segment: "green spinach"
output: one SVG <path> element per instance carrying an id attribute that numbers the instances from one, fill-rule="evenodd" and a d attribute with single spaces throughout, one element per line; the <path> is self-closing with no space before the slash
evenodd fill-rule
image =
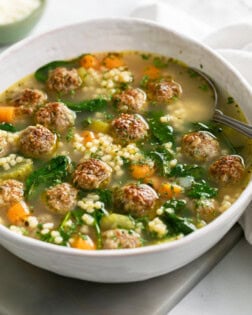
<path id="1" fill-rule="evenodd" d="M 28 200 L 35 192 L 37 188 L 41 185 L 43 185 L 47 187 L 61 182 L 68 176 L 71 168 L 71 162 L 69 157 L 65 156 L 57 156 L 30 174 L 26 180 L 25 185 L 25 195 Z"/>
<path id="2" fill-rule="evenodd" d="M 9 123 L 4 122 L 0 123 L 0 130 L 2 130 L 10 132 L 15 132 L 17 131 L 15 127 L 11 124 Z"/>

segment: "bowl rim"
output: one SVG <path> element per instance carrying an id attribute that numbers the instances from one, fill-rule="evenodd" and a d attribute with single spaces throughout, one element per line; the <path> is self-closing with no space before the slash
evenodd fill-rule
<path id="1" fill-rule="evenodd" d="M 2 29 L 10 27 L 19 26 L 25 21 L 28 19 L 30 19 L 30 17 L 35 15 L 36 13 L 45 8 L 47 1 L 48 0 L 39 0 L 39 5 L 28 14 L 21 18 L 15 21 L 3 24 L 0 24 L 0 30 L 2 27 Z M 33 36 L 33 38 L 35 37 L 37 36 Z M 29 40 L 31 38 L 30 36 Z"/>
<path id="2" fill-rule="evenodd" d="M 22 243 L 29 246 L 40 248 L 49 252 L 52 252 L 74 256 L 83 256 L 99 258 L 122 257 L 138 256 L 146 254 L 153 254 L 166 251 L 175 247 L 180 248 L 192 242 L 196 239 L 207 236 L 208 232 L 214 228 L 220 226 L 225 222 L 226 218 L 235 214 L 238 208 L 243 207 L 245 212 L 246 207 L 252 199 L 252 194 L 248 191 L 252 189 L 252 177 L 246 187 L 236 201 L 232 204 L 230 208 L 214 220 L 202 228 L 195 231 L 188 235 L 174 241 L 166 241 L 161 244 L 151 245 L 131 249 L 95 250 L 96 251 L 82 250 L 48 243 L 29 237 L 16 234 L 4 225 L 0 224 L 0 235 L 5 236 L 7 242 L 11 241 L 17 244 Z M 113 22 L 128 23 L 132 23 L 140 25 L 146 25 L 172 34 L 190 45 L 197 45 L 204 51 L 212 55 L 228 68 L 232 73 L 242 84 L 252 97 L 252 88 L 247 81 L 234 66 L 215 51 L 203 43 L 202 43 L 179 32 L 173 30 L 156 22 L 138 18 L 131 18 L 127 17 L 123 18 L 113 17 L 106 18 L 88 19 L 84 21 L 63 26 L 42 33 L 38 35 L 34 35 L 22 40 L 5 51 L 0 56 L 0 63 L 11 54 L 17 50 L 30 43 L 43 37 L 47 37 L 49 35 L 65 29 L 73 28 L 90 23 L 108 23 Z"/>

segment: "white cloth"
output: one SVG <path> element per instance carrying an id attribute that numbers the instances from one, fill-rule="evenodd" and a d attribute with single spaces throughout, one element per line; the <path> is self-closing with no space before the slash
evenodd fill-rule
<path id="1" fill-rule="evenodd" d="M 235 24 L 226 26 L 219 29 L 215 29 L 185 12 L 172 6 L 167 3 L 154 1 L 155 2 L 138 6 L 132 14 L 132 16 L 148 19 L 158 22 L 170 28 L 187 35 L 188 36 L 200 40 L 204 43 L 213 48 L 237 68 L 243 76 L 252 86 L 252 22 Z M 252 204 L 251 204 L 241 218 L 239 222 L 243 228 L 247 241 L 252 245 Z"/>

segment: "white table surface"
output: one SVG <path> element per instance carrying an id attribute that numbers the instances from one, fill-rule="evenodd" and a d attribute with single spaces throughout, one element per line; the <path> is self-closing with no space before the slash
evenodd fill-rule
<path id="1" fill-rule="evenodd" d="M 252 246 L 247 244 L 243 238 L 237 245 L 190 293 L 171 311 L 169 315 L 246 315 L 252 315 Z M 108 16 L 128 16 L 132 15 L 137 4 L 147 3 L 147 1 L 141 0 L 94 0 L 90 1 L 82 0 L 48 0 L 48 4 L 44 15 L 41 20 L 31 33 L 33 35 L 63 25 L 81 21 L 88 18 L 94 18 Z M 165 0 L 171 5 L 175 5 L 193 16 L 198 18 L 213 27 L 220 27 L 232 23 L 248 20 L 252 21 L 252 0 L 231 0 L 227 1 L 213 0 L 189 0 L 185 1 L 181 0 Z"/>

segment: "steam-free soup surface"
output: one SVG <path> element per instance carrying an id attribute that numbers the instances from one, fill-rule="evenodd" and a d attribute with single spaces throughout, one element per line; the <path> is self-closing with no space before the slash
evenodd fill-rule
<path id="1" fill-rule="evenodd" d="M 229 129 L 216 124 L 211 120 L 213 113 L 213 94 L 211 88 L 204 79 L 183 63 L 173 59 L 144 52 L 125 51 L 118 53 L 111 52 L 107 53 L 86 54 L 71 60 L 53 62 L 43 66 L 34 73 L 17 82 L 0 96 L 0 198 L 1 222 L 14 232 L 50 243 L 86 250 L 133 248 L 179 239 L 204 226 L 226 211 L 238 197 L 249 181 L 251 144 L 246 138 Z M 223 111 L 240 120 L 244 120 L 243 114 L 233 98 L 222 92 L 221 105 Z"/>

